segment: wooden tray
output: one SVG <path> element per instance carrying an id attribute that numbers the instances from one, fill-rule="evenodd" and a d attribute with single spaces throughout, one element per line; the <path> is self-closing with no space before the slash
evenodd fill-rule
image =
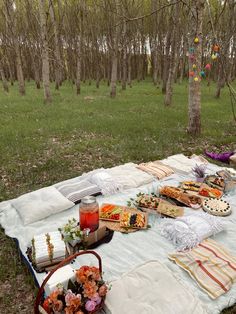
<path id="1" fill-rule="evenodd" d="M 125 228 L 121 227 L 119 221 L 117 222 L 104 220 L 100 220 L 99 226 L 105 226 L 109 229 L 115 231 L 123 233 L 129 233 L 134 232 L 139 230 L 141 229 L 129 228 Z M 129 210 L 133 213 L 140 213 L 140 211 L 136 209 L 132 208 L 131 210 L 129 207 L 122 206 Z"/>
<path id="2" fill-rule="evenodd" d="M 143 215 L 145 220 L 144 222 L 144 226 L 142 227 L 137 227 L 133 226 L 135 227 L 123 226 L 121 224 L 121 221 L 120 224 L 122 227 L 122 228 L 129 229 L 131 228 L 139 230 L 146 229 L 147 229 L 148 213 L 138 211 L 137 214 L 141 215 Z M 136 214 L 136 213 L 137 212 L 131 212 L 133 211 L 129 209 L 125 210 L 124 210 L 122 214 L 128 213 L 132 214 Z"/>
<path id="3" fill-rule="evenodd" d="M 103 207 L 107 206 L 111 205 L 109 206 L 114 206 L 114 208 L 117 207 L 121 209 L 122 211 L 127 209 L 129 207 L 113 204 L 107 203 L 103 203 L 101 207 L 100 206 L 99 215 L 99 219 L 101 220 L 113 222 L 119 222 L 120 220 L 120 219 L 118 220 L 106 218 L 101 217 L 101 212 Z"/>

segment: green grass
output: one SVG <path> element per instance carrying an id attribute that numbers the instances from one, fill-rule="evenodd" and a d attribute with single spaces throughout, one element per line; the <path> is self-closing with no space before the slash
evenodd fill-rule
<path id="1" fill-rule="evenodd" d="M 94 86 L 82 85 L 82 95 L 77 96 L 72 85 L 68 83 L 63 85 L 59 91 L 53 90 L 53 103 L 49 105 L 42 104 L 43 95 L 42 90 L 36 90 L 33 83 L 27 83 L 26 96 L 18 96 L 17 85 L 10 89 L 10 94 L 0 94 L 0 143 L 1 173 L 3 180 L 0 189 L 2 199 L 6 199 L 48 184 L 78 175 L 93 168 L 112 165 L 131 161 L 137 162 L 158 159 L 174 153 L 182 152 L 188 154 L 194 152 L 201 153 L 204 148 L 214 149 L 222 145 L 232 147 L 235 140 L 235 125 L 233 121 L 227 88 L 223 91 L 221 99 L 217 100 L 213 97 L 215 86 L 209 88 L 203 85 L 202 114 L 202 135 L 197 138 L 193 138 L 186 133 L 187 121 L 187 84 L 176 85 L 173 100 L 173 106 L 166 108 L 163 104 L 163 96 L 160 89 L 155 89 L 150 81 L 134 84 L 133 88 L 129 88 L 123 92 L 119 86 L 117 99 L 110 99 L 108 87 L 103 84 L 99 90 Z"/>
<path id="2" fill-rule="evenodd" d="M 226 88 L 222 92 L 221 98 L 216 100 L 213 96 L 215 91 L 214 83 L 210 88 L 202 83 L 202 135 L 196 138 L 189 136 L 186 131 L 188 117 L 187 104 L 188 91 L 186 82 L 181 85 L 176 84 L 174 89 L 173 106 L 166 108 L 163 104 L 163 96 L 160 88 L 155 88 L 149 80 L 141 83 L 134 82 L 133 88 L 128 88 L 125 92 L 118 86 L 116 99 L 110 99 L 107 84 L 102 84 L 99 90 L 93 85 L 82 84 L 82 94 L 77 97 L 74 86 L 66 82 L 59 91 L 52 90 L 53 103 L 47 106 L 43 102 L 43 91 L 35 89 L 33 81 L 26 84 L 26 96 L 19 96 L 17 86 L 11 87 L 10 94 L 0 93 L 0 173 L 1 177 L 0 188 L 0 200 L 6 200 L 35 189 L 77 176 L 84 172 L 100 167 L 108 167 L 130 161 L 137 162 L 155 160 L 176 153 L 184 153 L 188 155 L 195 153 L 202 153 L 204 149 L 214 150 L 221 149 L 235 149 L 235 142 L 236 128 L 233 120 L 228 92 Z M 15 253 L 15 244 L 0 231 L 1 246 L 0 281 L 13 285 L 18 276 L 23 274 L 23 292 L 33 285 L 28 283 L 27 273 L 19 262 L 19 258 Z M 9 305 L 11 295 L 1 291 L 5 287 L 0 284 L 0 304 Z M 30 313 L 31 299 L 28 304 L 23 296 L 21 307 L 27 303 L 26 313 Z M 10 313 L 18 313 L 20 302 L 17 306 L 11 309 Z M 4 313 L 0 305 L 0 313 Z"/>

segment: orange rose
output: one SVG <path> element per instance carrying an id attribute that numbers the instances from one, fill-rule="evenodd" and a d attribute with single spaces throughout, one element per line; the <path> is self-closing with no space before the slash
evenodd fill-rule
<path id="1" fill-rule="evenodd" d="M 98 288 L 95 282 L 96 281 L 89 281 L 85 283 L 83 287 L 84 289 L 84 296 L 89 298 L 91 299 L 96 293 Z"/>

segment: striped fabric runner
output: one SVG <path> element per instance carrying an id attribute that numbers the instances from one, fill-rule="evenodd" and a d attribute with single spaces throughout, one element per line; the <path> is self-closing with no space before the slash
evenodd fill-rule
<path id="1" fill-rule="evenodd" d="M 215 299 L 228 291 L 236 280 L 236 258 L 226 251 L 224 247 L 215 241 L 209 238 L 200 243 L 197 247 L 187 252 L 179 252 L 169 255 L 169 258 L 175 262 L 181 267 L 188 272 L 191 277 L 196 280 L 198 284 L 211 298 Z"/>
<path id="2" fill-rule="evenodd" d="M 142 170 L 154 176 L 159 179 L 161 179 L 174 173 L 174 172 L 169 166 L 165 165 L 158 161 L 153 161 L 155 162 L 142 163 L 137 166 L 137 168 Z"/>
<path id="3" fill-rule="evenodd" d="M 68 199 L 76 204 L 80 202 L 80 201 L 83 197 L 92 195 L 95 196 L 101 194 L 101 189 L 95 184 L 93 184 L 86 180 L 80 180 L 82 181 L 70 183 L 68 182 L 61 185 L 57 185 L 56 187 L 59 192 Z"/>

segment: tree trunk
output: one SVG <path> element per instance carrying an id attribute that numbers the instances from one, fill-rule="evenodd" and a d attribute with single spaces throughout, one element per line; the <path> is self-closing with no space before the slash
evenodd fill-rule
<path id="1" fill-rule="evenodd" d="M 126 58 L 127 56 L 126 45 L 123 50 L 123 62 L 122 66 L 123 70 L 122 81 L 122 90 L 126 90 L 127 73 L 127 62 Z"/>
<path id="2" fill-rule="evenodd" d="M 51 102 L 50 81 L 50 76 L 49 59 L 49 55 L 47 37 L 46 13 L 45 10 L 45 0 L 39 0 L 39 4 L 40 22 L 41 27 L 42 47 L 42 76 L 44 91 L 44 99 L 45 103 L 49 103 Z"/>
<path id="3" fill-rule="evenodd" d="M 188 106 L 189 112 L 188 129 L 188 133 L 192 135 L 199 135 L 201 131 L 201 95 L 200 80 L 199 73 L 201 69 L 202 51 L 202 28 L 203 20 L 204 4 L 205 0 L 192 0 L 192 6 L 193 14 L 197 17 L 197 21 L 193 24 L 193 16 L 190 17 L 191 32 L 189 40 L 189 46 L 191 47 L 194 45 L 195 50 L 194 54 L 195 54 L 195 61 L 196 66 L 195 73 L 194 77 L 189 77 L 189 101 Z M 189 70 L 193 70 L 193 62 L 189 57 Z M 196 36 L 199 40 L 199 44 L 194 44 L 194 38 Z"/>
<path id="4" fill-rule="evenodd" d="M 78 45 L 77 59 L 77 63 L 76 78 L 76 88 L 77 94 L 78 96 L 81 92 L 81 61 L 80 46 L 80 42 Z"/>
<path id="5" fill-rule="evenodd" d="M 168 77 L 166 87 L 166 93 L 164 103 L 167 106 L 171 105 L 173 92 L 173 87 L 174 77 L 176 69 L 177 63 L 176 57 L 177 43 L 177 28 L 179 16 L 178 18 L 179 7 L 178 4 L 175 4 L 174 9 L 173 19 L 172 21 L 173 25 L 172 34 L 172 39 L 170 61 Z"/>
<path id="6" fill-rule="evenodd" d="M 167 36 L 167 41 L 165 50 L 164 54 L 163 58 L 164 57 L 163 74 L 162 80 L 163 78 L 162 89 L 162 93 L 165 94 L 166 92 L 166 86 L 168 77 L 169 65 L 170 60 L 169 56 L 170 48 L 170 42 L 171 34 L 169 30 Z"/>
<path id="7" fill-rule="evenodd" d="M 128 57 L 128 84 L 131 89 L 132 86 L 132 69 L 131 62 L 132 54 L 131 49 L 130 49 Z"/>
<path id="8" fill-rule="evenodd" d="M 17 77 L 19 88 L 19 92 L 21 95 L 25 95 L 25 88 L 24 77 L 23 73 L 21 57 L 19 44 L 17 38 L 14 40 L 15 44 L 16 60 Z"/>
<path id="9" fill-rule="evenodd" d="M 54 33 L 55 51 L 54 49 L 55 61 L 55 89 L 57 89 L 58 91 L 61 81 L 61 73 L 60 69 L 61 65 L 61 60 L 60 53 L 59 40 L 57 24 L 55 16 L 54 8 L 52 0 L 50 0 L 49 7 L 49 11 L 52 23 L 53 25 Z"/>
<path id="10" fill-rule="evenodd" d="M 5 92 L 9 92 L 8 84 L 6 79 L 5 76 L 4 72 L 1 61 L 0 63 L 0 73 L 2 82 L 3 88 Z"/>
<path id="11" fill-rule="evenodd" d="M 115 98 L 116 94 L 116 90 L 117 74 L 117 62 L 118 64 L 117 50 L 115 50 L 114 52 L 113 50 L 112 59 L 112 64 L 111 77 L 111 81 L 110 86 L 111 84 L 111 89 L 110 94 L 111 98 Z"/>
<path id="12" fill-rule="evenodd" d="M 217 84 L 215 96 L 215 98 L 220 98 L 221 90 L 224 86 L 225 84 L 225 80 L 223 71 L 222 66 L 223 65 L 219 64 L 219 70 Z"/>

